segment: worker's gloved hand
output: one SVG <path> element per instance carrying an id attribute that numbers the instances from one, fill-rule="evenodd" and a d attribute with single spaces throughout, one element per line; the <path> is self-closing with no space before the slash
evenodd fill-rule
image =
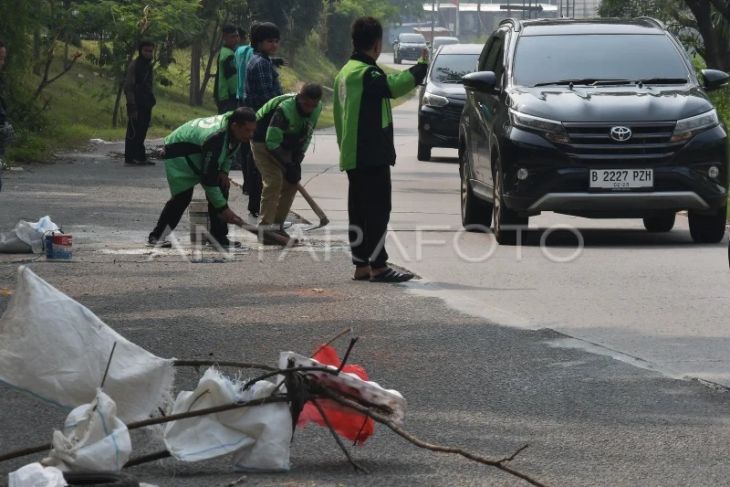
<path id="1" fill-rule="evenodd" d="M 421 51 L 421 53 L 419 61 L 422 62 L 428 63 L 429 61 L 429 49 L 427 48 L 423 48 Z"/>
<path id="2" fill-rule="evenodd" d="M 274 57 L 271 60 L 272 64 L 278 68 L 280 68 L 284 66 L 287 66 L 287 62 L 282 58 Z"/>
<path id="3" fill-rule="evenodd" d="M 219 218 L 226 223 L 233 224 L 238 226 L 242 226 L 244 222 L 242 218 L 240 217 L 228 207 L 219 214 Z"/>
<path id="4" fill-rule="evenodd" d="M 136 106 L 134 105 L 128 105 L 128 112 L 130 120 L 136 121 L 138 117 L 138 111 Z"/>
<path id="5" fill-rule="evenodd" d="M 301 164 L 292 163 L 285 166 L 285 179 L 291 184 L 297 184 L 301 179 Z"/>

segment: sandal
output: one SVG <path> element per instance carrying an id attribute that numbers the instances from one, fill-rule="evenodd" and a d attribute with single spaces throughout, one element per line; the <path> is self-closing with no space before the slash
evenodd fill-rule
<path id="1" fill-rule="evenodd" d="M 387 270 L 377 275 L 373 276 L 369 279 L 370 282 L 385 283 L 400 283 L 409 281 L 415 277 L 413 274 L 409 273 L 400 272 L 393 269 L 389 267 Z"/>
<path id="2" fill-rule="evenodd" d="M 365 275 L 358 277 L 353 277 L 352 280 L 355 281 L 369 281 L 371 278 L 370 274 L 365 274 Z"/>

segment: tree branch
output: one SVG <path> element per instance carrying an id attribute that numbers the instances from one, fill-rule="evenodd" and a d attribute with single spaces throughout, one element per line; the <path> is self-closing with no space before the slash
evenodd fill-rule
<path id="1" fill-rule="evenodd" d="M 347 459 L 356 471 L 360 471 L 366 474 L 370 472 L 365 468 L 361 466 L 354 460 L 344 444 L 334 429 L 327 416 L 325 412 L 317 400 L 313 399 L 311 401 L 323 419 L 327 427 L 334 438 L 336 442 L 345 455 Z"/>
<path id="2" fill-rule="evenodd" d="M 356 402 L 342 397 L 326 387 L 322 387 L 320 392 L 326 397 L 336 402 L 341 405 L 359 412 L 386 426 L 394 432 L 415 446 L 435 452 L 457 454 L 473 461 L 494 467 L 524 480 L 532 485 L 544 487 L 544 484 L 504 464 L 505 463 L 512 460 L 520 453 L 526 449 L 528 445 L 523 446 L 510 457 L 499 460 L 493 460 L 457 447 L 452 447 L 432 444 L 419 439 L 401 428 L 389 419 L 362 406 Z"/>

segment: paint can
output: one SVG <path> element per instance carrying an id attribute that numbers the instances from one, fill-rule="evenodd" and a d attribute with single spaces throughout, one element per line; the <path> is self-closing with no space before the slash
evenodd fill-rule
<path id="1" fill-rule="evenodd" d="M 48 260 L 72 260 L 72 235 L 55 231 L 46 233 L 44 242 L 45 246 L 46 256 Z"/>
<path id="2" fill-rule="evenodd" d="M 206 244 L 210 226 L 210 221 L 208 211 L 208 204 L 207 200 L 196 199 L 191 202 L 188 210 L 190 221 L 190 239 L 192 244 Z"/>

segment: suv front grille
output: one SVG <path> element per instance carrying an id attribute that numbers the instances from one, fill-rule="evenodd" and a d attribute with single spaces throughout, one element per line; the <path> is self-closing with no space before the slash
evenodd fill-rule
<path id="1" fill-rule="evenodd" d="M 591 166 L 625 162 L 633 164 L 639 163 L 654 164 L 671 160 L 678 148 L 682 146 L 684 142 L 672 143 L 671 138 L 677 122 L 625 123 L 563 123 L 571 142 L 564 146 L 568 156 L 575 161 Z M 629 127 L 633 133 L 630 140 L 623 142 L 614 141 L 610 136 L 611 129 L 617 126 Z"/>

